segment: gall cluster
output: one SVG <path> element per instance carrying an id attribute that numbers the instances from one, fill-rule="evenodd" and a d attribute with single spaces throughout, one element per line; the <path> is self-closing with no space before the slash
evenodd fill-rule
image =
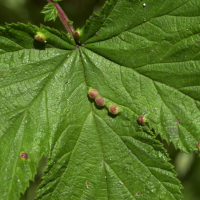
<path id="1" fill-rule="evenodd" d="M 119 107 L 117 105 L 113 105 L 107 106 L 106 105 L 105 99 L 99 95 L 98 91 L 96 89 L 90 88 L 88 91 L 88 95 L 91 99 L 95 99 L 96 105 L 101 107 L 106 106 L 108 109 L 109 113 L 111 113 L 113 115 L 117 115 L 120 111 Z M 138 117 L 137 121 L 139 125 L 145 125 L 148 121 L 145 116 L 141 115 L 139 116 Z M 200 147 L 200 142 L 199 145 Z"/>
<path id="2" fill-rule="evenodd" d="M 88 91 L 88 95 L 91 99 L 95 99 L 96 104 L 101 107 L 105 106 L 106 104 L 105 99 L 103 97 L 99 96 L 99 94 L 97 90 L 90 88 Z M 108 107 L 108 110 L 111 114 L 116 115 L 120 112 L 119 107 L 116 105 L 112 105 Z"/>

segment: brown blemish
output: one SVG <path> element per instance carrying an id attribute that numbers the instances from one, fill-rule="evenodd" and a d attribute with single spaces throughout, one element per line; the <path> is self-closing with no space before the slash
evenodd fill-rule
<path id="1" fill-rule="evenodd" d="M 175 122 L 176 125 L 179 125 L 180 123 L 180 119 L 176 119 Z"/>
<path id="2" fill-rule="evenodd" d="M 122 40 L 124 40 L 124 35 L 121 35 Z"/>
<path id="3" fill-rule="evenodd" d="M 157 110 L 156 109 L 158 108 L 154 108 L 153 110 L 152 108 L 152 112 L 156 112 Z"/>
<path id="4" fill-rule="evenodd" d="M 139 197 L 141 194 L 141 192 L 137 192 L 136 195 L 137 196 Z"/>
<path id="5" fill-rule="evenodd" d="M 86 179 L 85 186 L 86 184 L 86 189 L 88 189 L 88 184 Z"/>
<path id="6" fill-rule="evenodd" d="M 119 181 L 119 184 L 124 185 L 123 182 Z"/>

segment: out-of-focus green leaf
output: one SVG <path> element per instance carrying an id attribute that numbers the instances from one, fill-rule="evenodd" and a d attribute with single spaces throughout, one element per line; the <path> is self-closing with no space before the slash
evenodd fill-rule
<path id="1" fill-rule="evenodd" d="M 47 21 L 53 20 L 54 21 L 56 20 L 58 13 L 58 12 L 53 3 L 49 3 L 46 5 L 45 6 L 41 12 L 41 13 L 45 14 L 45 16 L 44 20 Z"/>

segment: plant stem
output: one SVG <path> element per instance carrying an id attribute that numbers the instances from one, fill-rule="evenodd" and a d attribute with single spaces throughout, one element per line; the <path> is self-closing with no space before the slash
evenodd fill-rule
<path id="1" fill-rule="evenodd" d="M 67 31 L 71 36 L 71 38 L 74 38 L 73 32 L 75 32 L 75 30 L 73 26 L 68 24 L 69 19 L 68 18 L 62 9 L 58 4 L 57 2 L 53 2 L 52 0 L 46 0 L 50 3 L 54 3 L 54 5 L 56 8 L 58 12 L 58 15 L 61 21 L 65 27 Z"/>

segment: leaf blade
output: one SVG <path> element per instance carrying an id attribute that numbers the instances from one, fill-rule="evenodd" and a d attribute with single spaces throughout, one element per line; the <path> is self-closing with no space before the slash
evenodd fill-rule
<path id="1" fill-rule="evenodd" d="M 47 171 L 39 191 L 38 199 L 49 199 L 67 198 L 80 199 L 95 199 L 97 194 L 100 199 L 136 199 L 139 194 L 144 199 L 181 199 L 180 191 L 181 187 L 172 166 L 168 163 L 169 159 L 166 152 L 155 138 L 152 128 L 168 141 L 173 141 L 175 146 L 186 152 L 197 151 L 196 142 L 200 139 L 196 132 L 200 131 L 197 125 L 199 117 L 198 76 L 199 69 L 195 68 L 194 61 L 198 62 L 198 28 L 195 24 L 196 14 L 191 17 L 186 12 L 184 19 L 180 16 L 189 4 L 187 0 L 177 1 L 177 5 L 169 6 L 170 1 L 147 1 L 144 7 L 140 1 L 135 2 L 126 0 L 118 1 L 113 0 L 104 7 L 99 17 L 95 15 L 88 23 L 83 30 L 83 34 L 79 41 L 86 42 L 84 46 L 75 48 L 74 41 L 70 40 L 68 36 L 64 37 L 54 30 L 44 27 L 40 28 L 30 26 L 23 32 L 24 25 L 12 25 L 7 28 L 16 38 L 9 35 L 3 36 L 3 42 L 7 41 L 13 50 L 22 52 L 24 47 L 36 48 L 33 44 L 33 35 L 32 30 L 44 30 L 49 36 L 49 43 L 45 47 L 45 52 L 52 53 L 57 51 L 59 64 L 54 62 L 57 57 L 49 54 L 46 58 L 53 60 L 54 64 L 52 68 L 47 65 L 48 70 L 41 74 L 44 80 L 39 87 L 45 86 L 35 102 L 30 106 L 29 117 L 32 122 L 27 124 L 41 123 L 44 133 L 37 143 L 38 156 L 49 153 L 50 158 Z M 107 104 L 106 108 L 100 109 L 86 96 L 88 87 L 96 88 L 105 99 Z M 18 119 L 22 120 L 16 126 L 26 122 L 20 117 L 25 111 L 23 107 L 19 105 L 19 109 L 2 119 L 2 126 L 7 119 L 12 119 L 8 127 Z M 137 117 L 141 114 L 146 114 L 150 122 L 147 126 L 142 127 L 137 124 Z M 117 104 L 120 108 L 120 114 L 114 117 L 105 109 L 112 104 Z M 41 108 L 45 108 L 41 115 L 47 118 L 40 118 L 45 123 L 37 122 L 37 116 Z M 9 56 L 9 48 L 2 48 L 0 57 Z M 23 80 L 19 73 L 12 71 L 14 80 Z M 177 20 L 177 24 L 171 27 L 163 22 L 167 19 L 171 23 Z M 18 191 L 23 191 L 27 183 L 19 185 Z M 32 171 L 26 178 L 26 182 L 36 172 Z M 16 162 L 20 147 L 13 156 Z M 10 191 L 10 198 L 14 199 L 16 193 Z M 187 66 L 183 69 L 177 62 L 182 62 Z M 123 10 L 122 18 L 114 18 Z M 30 128 L 34 138 L 37 131 Z M 192 10 L 199 6 L 198 2 L 192 6 Z M 187 77 L 187 69 L 193 69 Z M 26 43 L 20 36 L 25 34 Z M 190 29 L 187 32 L 187 24 L 191 24 Z M 45 148 L 40 147 L 43 140 Z M 2 158 L 7 160 L 8 153 Z M 162 74 L 168 73 L 168 79 Z M 13 65 L 8 62 L 8 69 Z M 35 169 L 35 165 L 28 165 L 27 168 L 31 166 Z M 20 129 L 20 137 L 24 131 Z M 7 81 L 12 83 L 11 79 L 7 78 Z M 6 134 L 4 141 L 9 138 Z M 45 62 L 40 65 L 46 67 Z M 32 70 L 32 74 L 39 72 Z M 195 138 L 188 139 L 190 135 Z M 32 114 L 36 119 L 31 119 Z M 55 42 L 59 39 L 59 45 Z M 27 97 L 27 103 L 31 100 Z M 3 33 L 6 29 L 1 29 Z M 48 137 L 44 136 L 48 132 Z M 8 194 L 3 191 L 3 195 Z M 19 180 L 15 177 L 14 181 Z"/>

